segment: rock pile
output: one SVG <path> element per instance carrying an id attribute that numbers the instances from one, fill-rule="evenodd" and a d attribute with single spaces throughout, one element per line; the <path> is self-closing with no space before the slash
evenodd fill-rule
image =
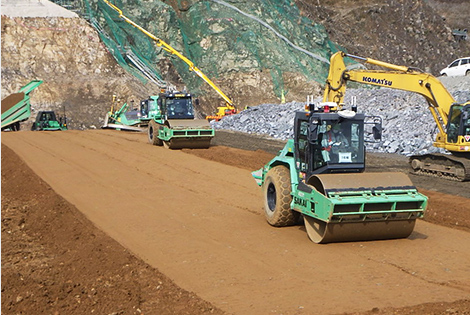
<path id="1" fill-rule="evenodd" d="M 367 115 L 383 117 L 383 134 L 382 141 L 377 143 L 366 143 L 367 151 L 393 153 L 407 155 L 439 152 L 440 149 L 431 146 L 437 132 L 437 127 L 423 97 L 414 93 L 390 89 L 361 88 L 347 90 L 345 98 L 345 104 L 351 104 L 354 96 L 359 110 Z M 244 110 L 240 114 L 226 117 L 220 121 L 211 123 L 215 129 L 225 129 L 254 134 L 258 134 L 278 139 L 285 140 L 293 137 L 294 112 L 303 109 L 306 102 L 291 102 L 284 104 L 264 104 Z M 456 101 L 461 103 L 470 100 L 470 77 L 450 77 L 441 79 Z M 315 102 L 321 102 L 319 97 Z"/>

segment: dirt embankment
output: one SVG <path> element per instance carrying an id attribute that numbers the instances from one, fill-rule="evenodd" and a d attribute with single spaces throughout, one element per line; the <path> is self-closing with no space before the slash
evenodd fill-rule
<path id="1" fill-rule="evenodd" d="M 167 277 L 138 258 L 95 226 L 77 209 L 57 194 L 12 151 L 2 144 L 1 166 L 2 173 L 2 314 L 83 314 L 87 313 L 106 314 L 222 314 L 223 312 L 191 293 L 178 287 Z"/>

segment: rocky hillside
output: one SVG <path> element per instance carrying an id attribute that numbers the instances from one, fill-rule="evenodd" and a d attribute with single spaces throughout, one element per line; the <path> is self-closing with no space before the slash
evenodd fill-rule
<path id="1" fill-rule="evenodd" d="M 305 1 L 301 0 L 265 1 L 254 2 L 241 0 L 226 2 L 218 0 L 206 1 L 189 0 L 181 1 L 172 0 L 149 2 L 124 1 L 120 2 L 130 17 L 135 18 L 151 31 L 162 35 L 176 48 L 180 49 L 229 96 L 241 107 L 280 102 L 284 96 L 286 101 L 304 101 L 307 94 L 319 95 L 329 65 L 322 60 L 341 47 L 357 55 L 420 68 L 437 75 L 438 71 L 455 58 L 470 54 L 470 41 L 456 41 L 451 35 L 451 28 L 465 27 L 470 10 L 468 1 L 447 1 L 439 0 L 425 1 L 327 0 Z M 124 100 L 138 100 L 158 91 L 156 85 L 138 79 L 122 69 L 104 46 L 95 29 L 83 19 L 55 16 L 46 18 L 2 16 L 2 99 L 33 79 L 41 79 L 45 81 L 32 95 L 33 109 L 66 110 L 71 129 L 100 128 L 113 94 L 117 94 Z M 147 42 L 147 50 L 157 55 L 155 60 L 165 78 L 180 86 L 192 87 L 201 97 L 200 116 L 210 113 L 221 102 L 221 98 L 182 64 L 177 58 L 170 58 Z M 131 32 L 125 36 L 131 42 L 139 37 Z M 159 7 L 165 8 L 166 16 L 162 17 Z M 150 20 L 157 18 L 159 25 L 152 24 Z M 307 53 L 296 48 L 305 47 Z"/>
<path id="2" fill-rule="evenodd" d="M 470 28 L 470 2 L 465 0 L 434 0 L 430 1 L 390 0 L 379 1 L 373 0 L 295 0 L 302 14 L 325 26 L 332 41 L 337 43 L 346 48 L 349 53 L 356 55 L 380 60 L 396 64 L 417 67 L 438 76 L 440 70 L 457 58 L 470 55 L 470 40 L 464 41 L 456 41 L 452 35 L 452 28 Z"/>

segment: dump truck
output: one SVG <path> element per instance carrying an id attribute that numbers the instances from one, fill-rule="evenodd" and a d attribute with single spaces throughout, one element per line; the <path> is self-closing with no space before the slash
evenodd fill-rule
<path id="1" fill-rule="evenodd" d="M 194 115 L 193 100 L 192 95 L 184 91 L 165 91 L 155 96 L 151 96 L 146 100 L 141 101 L 141 109 L 145 113 L 149 120 L 147 130 L 149 143 L 159 146 L 164 146 L 170 149 L 193 148 L 208 148 L 215 132 L 207 120 L 201 119 L 196 119 Z"/>
<path id="2" fill-rule="evenodd" d="M 1 107 L 1 130 L 4 131 L 5 130 L 16 131 L 20 130 L 20 123 L 25 121 L 29 119 L 31 115 L 30 93 L 36 88 L 44 82 L 41 80 L 33 80 L 24 86 L 20 88 L 18 92 L 10 95 L 2 100 Z"/>
<path id="3" fill-rule="evenodd" d="M 365 173 L 365 141 L 377 141 L 381 139 L 382 122 L 379 116 L 368 116 L 357 112 L 357 105 L 352 103 L 348 110 L 343 103 L 339 103 L 331 98 L 331 90 L 326 88 L 323 101 L 319 104 L 308 101 L 305 110 L 296 112 L 294 120 L 294 138 L 288 140 L 284 148 L 262 168 L 252 173 L 258 185 L 262 187 L 265 217 L 270 225 L 277 227 L 295 225 L 303 220 L 309 239 L 316 243 L 377 240 L 407 238 L 412 233 L 417 219 L 423 217 L 427 206 L 427 197 L 419 192 L 406 174 L 397 172 Z M 332 59 L 330 74 L 335 71 L 335 64 Z"/>
<path id="4" fill-rule="evenodd" d="M 60 131 L 67 130 L 67 120 L 66 115 L 57 117 L 56 113 L 53 111 L 39 111 L 36 118 L 35 122 L 32 124 L 31 129 L 33 131 Z"/>

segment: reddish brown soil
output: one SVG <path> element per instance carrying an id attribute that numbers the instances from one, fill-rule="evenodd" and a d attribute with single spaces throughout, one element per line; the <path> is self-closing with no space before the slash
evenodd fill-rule
<path id="1" fill-rule="evenodd" d="M 2 145 L 1 163 L 2 175 L 2 314 L 9 314 L 204 314 L 220 314 L 224 313 L 199 297 L 195 294 L 184 290 L 175 285 L 170 279 L 135 256 L 114 240 L 93 225 L 80 211 L 57 194 L 40 178 L 9 148 Z"/>
<path id="2" fill-rule="evenodd" d="M 468 198 L 435 191 L 437 179 L 420 190 L 431 199 L 425 220 L 431 223 L 420 222 L 409 240 L 352 243 L 321 246 L 308 242 L 304 229 L 275 229 L 267 226 L 260 211 L 256 187 L 243 179 L 270 159 L 278 148 L 270 141 L 256 139 L 259 150 L 251 151 L 219 146 L 221 141 L 233 146 L 250 146 L 249 141 L 238 136 L 219 133 L 214 146 L 207 150 L 187 150 L 176 152 L 146 145 L 144 135 L 98 131 L 94 132 L 34 133 L 2 134 L 2 312 L 8 314 L 208 314 L 234 313 L 239 314 L 281 313 L 294 314 L 470 314 L 469 268 L 470 207 Z M 172 194 L 183 204 L 194 202 L 190 216 L 183 215 L 187 208 L 175 209 Z M 457 192 L 466 190 L 466 183 L 443 182 Z M 385 170 L 400 160 L 380 158 Z M 158 195 L 158 188 L 164 192 L 164 197 L 146 199 L 145 194 Z M 156 213 L 159 202 L 172 212 Z M 135 194 L 133 203 L 136 207 L 129 207 L 126 202 Z M 317 284 L 326 295 L 316 293 Z M 99 191 L 103 175 L 108 177 Z M 149 201 L 155 206 L 143 210 Z M 194 196 L 190 201 L 184 199 L 189 193 Z M 200 185 L 190 185 L 194 177 Z M 212 162 L 196 159 L 194 154 Z M 340 260 L 347 260 L 347 265 L 338 264 Z M 293 263 L 295 273 L 289 271 Z M 314 276 L 311 283 L 304 281 Z M 144 216 L 138 223 L 133 220 Z M 114 215 L 105 214 L 112 209 Z"/>

